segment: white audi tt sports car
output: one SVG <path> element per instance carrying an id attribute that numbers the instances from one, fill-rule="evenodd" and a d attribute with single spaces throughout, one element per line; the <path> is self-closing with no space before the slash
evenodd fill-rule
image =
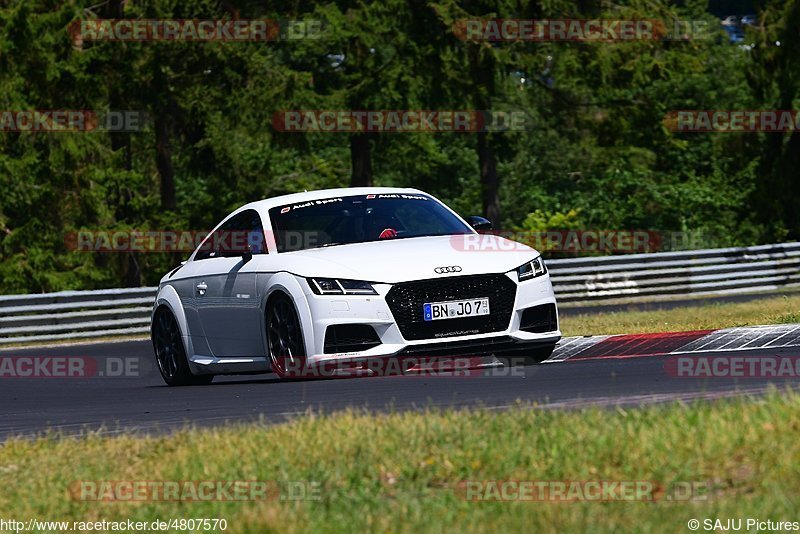
<path id="1" fill-rule="evenodd" d="M 544 261 L 533 248 L 481 231 L 491 229 L 489 221 L 479 217 L 462 218 L 434 197 L 415 189 L 369 187 L 336 189 L 293 194 L 249 203 L 230 214 L 205 239 L 188 260 L 162 278 L 153 310 L 151 334 L 159 370 L 169 386 L 208 383 L 218 374 L 273 372 L 281 378 L 312 375 L 315 369 L 420 358 L 487 357 L 521 356 L 528 363 L 546 360 L 561 336 L 553 290 Z"/>

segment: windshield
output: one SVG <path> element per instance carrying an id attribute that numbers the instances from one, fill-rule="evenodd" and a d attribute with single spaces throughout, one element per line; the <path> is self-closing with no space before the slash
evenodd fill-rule
<path id="1" fill-rule="evenodd" d="M 375 194 L 328 198 L 284 205 L 272 208 L 269 212 L 278 252 L 285 252 L 329 246 L 395 239 L 473 233 L 472 229 L 437 201 L 425 194 Z"/>

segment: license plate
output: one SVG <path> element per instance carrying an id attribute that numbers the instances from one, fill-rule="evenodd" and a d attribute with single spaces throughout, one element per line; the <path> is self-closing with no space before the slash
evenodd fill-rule
<path id="1" fill-rule="evenodd" d="M 474 299 L 432 303 L 424 303 L 423 308 L 424 320 L 429 321 L 465 317 L 469 317 L 489 315 L 489 298 L 479 298 Z"/>

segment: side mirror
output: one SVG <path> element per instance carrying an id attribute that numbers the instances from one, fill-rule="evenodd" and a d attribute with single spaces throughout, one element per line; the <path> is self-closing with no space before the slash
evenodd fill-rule
<path id="1" fill-rule="evenodd" d="M 253 256 L 252 248 L 248 245 L 247 245 L 242 253 L 243 264 L 245 264 L 252 260 Z"/>
<path id="2" fill-rule="evenodd" d="M 467 221 L 471 227 L 477 231 L 487 231 L 492 229 L 492 223 L 487 219 L 483 217 L 477 216 L 468 216 Z"/>

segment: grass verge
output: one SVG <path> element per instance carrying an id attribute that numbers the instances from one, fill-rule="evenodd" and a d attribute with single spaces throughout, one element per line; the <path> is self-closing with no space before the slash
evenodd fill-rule
<path id="1" fill-rule="evenodd" d="M 201 430 L 189 429 L 166 436 L 144 437 L 87 435 L 83 437 L 6 441 L 0 448 L 0 517 L 63 520 L 152 520 L 156 518 L 226 518 L 229 532 L 300 531 L 506 531 L 685 532 L 688 519 L 753 517 L 776 520 L 796 520 L 800 490 L 800 395 L 772 393 L 760 399 L 740 399 L 712 404 L 675 404 L 634 409 L 561 411 L 532 410 L 525 406 L 498 413 L 480 410 L 372 415 L 351 412 L 325 417 L 307 416 L 278 426 L 246 425 Z M 236 502 L 86 502 L 69 498 L 70 483 L 80 480 L 257 480 L 302 481 L 319 484 L 319 500 Z M 569 480 L 655 481 L 658 493 L 678 483 L 699 482 L 709 489 L 705 500 L 638 502 L 473 502 L 453 488 L 468 480 L 564 481 Z"/>
<path id="2" fill-rule="evenodd" d="M 565 314 L 560 318 L 562 330 L 565 336 L 648 333 L 713 329 L 771 324 L 800 323 L 800 295 L 782 295 L 782 296 L 738 303 L 716 303 L 661 310 L 609 312 L 586 314 Z"/>

